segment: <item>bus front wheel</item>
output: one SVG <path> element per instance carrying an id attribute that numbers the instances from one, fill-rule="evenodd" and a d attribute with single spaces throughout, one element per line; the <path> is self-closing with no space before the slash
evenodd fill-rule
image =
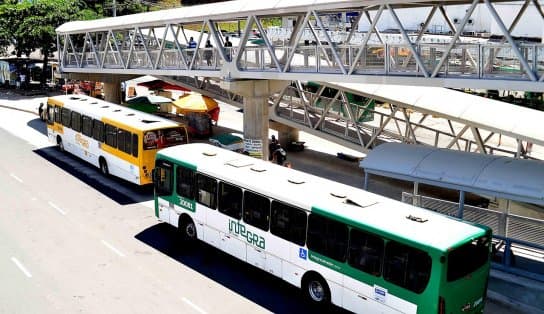
<path id="1" fill-rule="evenodd" d="M 180 233 L 181 231 L 182 240 L 186 242 L 194 242 L 197 238 L 197 233 L 196 226 L 192 219 L 189 216 L 183 215 L 181 216 L 180 217 L 178 226 Z"/>
<path id="2" fill-rule="evenodd" d="M 327 304 L 330 300 L 330 291 L 326 282 L 320 275 L 316 274 L 308 274 L 304 279 L 302 288 L 308 300 L 309 300 L 313 303 L 318 304 Z"/>
<path id="3" fill-rule="evenodd" d="M 109 171 L 107 163 L 105 159 L 104 158 L 100 158 L 99 164 L 101 173 L 106 176 L 110 175 L 109 174 Z"/>

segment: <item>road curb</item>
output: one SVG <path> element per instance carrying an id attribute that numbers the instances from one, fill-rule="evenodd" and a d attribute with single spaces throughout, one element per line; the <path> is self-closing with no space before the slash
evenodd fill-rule
<path id="1" fill-rule="evenodd" d="M 0 104 L 0 107 L 3 108 L 15 110 L 29 113 L 33 114 L 38 115 L 38 113 L 32 110 L 29 110 L 6 105 Z"/>

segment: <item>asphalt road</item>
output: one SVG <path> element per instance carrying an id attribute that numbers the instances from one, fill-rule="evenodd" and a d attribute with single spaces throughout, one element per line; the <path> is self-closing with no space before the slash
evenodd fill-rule
<path id="1" fill-rule="evenodd" d="M 204 244 L 189 248 L 181 246 L 174 228 L 156 221 L 150 203 L 152 192 L 117 180 L 105 178 L 96 169 L 73 157 L 48 146 L 43 123 L 30 114 L 0 109 L 0 144 L 2 155 L 0 168 L 0 313 L 235 313 L 344 313 L 336 307 L 316 308 L 303 301 L 299 290 L 272 276 Z M 303 154 L 319 154 L 315 152 L 306 152 L 292 158 L 301 158 L 294 163 L 300 169 L 333 175 L 348 171 L 353 178 L 344 180 L 361 180 L 348 164 L 335 167 L 326 159 L 321 164 L 318 158 L 306 159 Z M 516 313 L 512 310 L 488 301 L 486 313 Z"/>

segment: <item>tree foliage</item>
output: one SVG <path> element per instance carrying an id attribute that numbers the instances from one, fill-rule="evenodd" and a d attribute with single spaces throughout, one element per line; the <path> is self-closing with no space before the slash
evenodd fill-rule
<path id="1" fill-rule="evenodd" d="M 97 14 L 87 9 L 85 3 L 79 0 L 27 0 L 23 1 L 11 0 L 6 0 L 0 6 L 0 44 L 2 47 L 13 46 L 15 54 L 19 57 L 23 55 L 28 55 L 32 52 L 39 49 L 44 57 L 44 68 L 46 68 L 48 60 L 50 54 L 56 50 L 56 37 L 55 28 L 68 21 L 86 18 L 87 19 L 98 18 Z M 43 84 L 46 77 L 42 77 Z"/>

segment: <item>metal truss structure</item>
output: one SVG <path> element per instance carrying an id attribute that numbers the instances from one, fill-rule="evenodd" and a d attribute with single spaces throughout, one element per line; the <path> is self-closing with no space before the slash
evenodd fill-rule
<path id="1" fill-rule="evenodd" d="M 308 91 L 308 85 L 300 81 L 294 81 L 279 93 L 270 97 L 270 119 L 303 131 L 332 141 L 361 152 L 367 152 L 381 143 L 391 141 L 432 146 L 476 153 L 502 155 L 517 158 L 540 159 L 531 153 L 544 145 L 544 141 L 540 139 L 528 140 L 524 137 L 484 129 L 470 124 L 466 121 L 449 119 L 426 112 L 415 112 L 402 103 L 381 103 L 364 95 L 357 95 L 356 100 L 338 84 L 323 84 L 313 91 Z M 243 97 L 222 89 L 217 81 L 198 77 L 178 77 L 174 78 L 160 77 L 239 107 L 243 108 Z"/>
<path id="2" fill-rule="evenodd" d="M 375 83 L 503 90 L 544 91 L 544 44 L 517 41 L 512 34 L 517 25 L 524 22 L 526 9 L 530 7 L 538 12 L 539 19 L 530 21 L 536 29 L 544 29 L 544 11 L 537 0 L 513 1 L 519 5 L 511 8 L 517 11 L 513 20 L 506 22 L 496 9 L 497 2 L 492 0 L 454 1 L 428 1 L 410 2 L 394 0 L 381 3 L 373 1 L 315 1 L 316 5 L 273 7 L 220 11 L 228 5 L 206 5 L 155 12 L 94 21 L 66 23 L 57 29 L 60 64 L 63 72 L 204 77 L 224 79 L 272 79 L 329 82 Z M 477 5 L 489 15 L 500 31 L 497 42 L 463 37 Z M 415 6 L 429 13 L 417 32 L 413 32 L 399 16 L 398 11 Z M 354 17 L 350 28 L 339 33 L 328 29 L 323 17 L 355 12 Z M 426 42 L 426 32 L 431 20 L 441 17 L 449 28 L 441 43 Z M 388 42 L 378 24 L 386 11 L 392 17 L 397 27 L 399 42 Z M 273 36 L 274 30 L 265 28 L 265 20 L 288 18 L 296 22 L 281 38 Z M 239 35 L 232 39 L 232 46 L 226 45 L 224 33 L 220 27 L 229 21 L 242 25 Z M 448 15 L 448 7 L 462 4 L 467 7 L 462 19 L 454 19 Z M 369 24 L 369 32 L 357 32 L 359 23 Z M 188 48 L 190 37 L 195 37 L 196 48 Z M 209 40 L 213 47 L 205 47 L 204 43 Z"/>

